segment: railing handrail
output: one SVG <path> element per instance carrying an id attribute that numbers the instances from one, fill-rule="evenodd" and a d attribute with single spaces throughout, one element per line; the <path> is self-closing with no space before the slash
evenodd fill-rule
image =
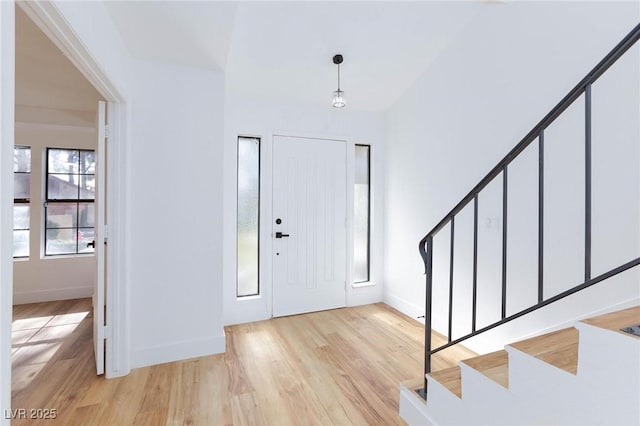
<path id="1" fill-rule="evenodd" d="M 640 265 L 640 256 L 622 265 L 591 279 L 588 282 L 582 283 L 560 293 L 519 312 L 510 315 L 499 321 L 495 322 L 473 332 L 458 338 L 438 347 L 430 352 L 432 355 L 451 346 L 458 344 L 468 339 L 476 336 L 506 323 L 521 317 L 582 290 L 612 277 L 627 270 Z"/>
<path id="2" fill-rule="evenodd" d="M 596 277 L 592 277 L 591 237 L 592 227 L 591 209 L 592 177 L 591 97 L 592 85 L 605 72 L 640 39 L 640 24 L 636 25 L 542 120 L 421 240 L 418 248 L 424 262 L 426 279 L 425 304 L 425 331 L 424 388 L 416 390 L 426 400 L 427 386 L 426 374 L 431 371 L 431 356 L 440 351 L 532 312 L 634 267 L 640 266 L 640 256 Z M 585 99 L 584 111 L 585 129 L 585 149 L 584 153 L 585 169 L 585 196 L 584 281 L 552 297 L 545 298 L 543 273 L 544 269 L 544 131 L 584 93 Z M 507 315 L 507 256 L 508 165 L 537 139 L 538 145 L 538 301 L 528 307 L 513 314 Z M 476 330 L 477 304 L 478 197 L 482 190 L 499 175 L 502 175 L 502 260 L 501 319 Z M 454 286 L 454 264 L 455 218 L 472 200 L 474 204 L 474 242 L 472 292 L 472 318 L 471 333 L 454 339 L 452 335 Z M 431 341 L 433 296 L 433 248 L 434 236 L 448 224 L 450 224 L 450 235 L 448 317 L 448 343 L 433 349 Z"/>
<path id="3" fill-rule="evenodd" d="M 582 95 L 588 85 L 594 82 L 630 48 L 640 39 L 640 23 L 601 60 L 546 116 L 470 191 L 441 221 L 430 230 L 420 242 L 420 252 L 423 253 L 425 243 L 429 236 L 433 236 L 447 224 L 451 218 L 461 211 L 483 189 L 509 164 L 537 138 L 541 132 L 547 127 L 578 98 Z"/>

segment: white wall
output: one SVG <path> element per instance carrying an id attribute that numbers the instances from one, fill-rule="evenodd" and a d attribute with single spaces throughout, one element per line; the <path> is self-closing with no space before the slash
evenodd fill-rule
<path id="1" fill-rule="evenodd" d="M 413 317 L 424 313 L 424 268 L 416 244 L 565 94 L 637 24 L 640 10 L 637 3 L 514 2 L 486 7 L 387 114 L 385 197 L 385 301 Z M 640 255 L 640 187 L 638 110 L 640 94 L 638 47 L 610 76 L 594 85 L 593 108 L 593 276 Z M 582 282 L 584 180 L 583 149 L 579 142 L 584 126 L 579 104 L 550 127 L 546 134 L 545 217 L 545 280 L 548 296 Z M 507 315 L 536 302 L 537 264 L 537 144 L 510 167 Z M 513 338 L 609 307 L 625 305 L 639 300 L 638 271 L 630 271 L 525 319 L 514 322 L 493 336 L 467 344 L 480 352 L 499 347 Z M 502 179 L 492 183 L 480 196 L 479 220 L 478 315 L 479 327 L 499 318 L 502 212 Z M 454 337 L 469 331 L 471 298 L 472 206 L 456 217 L 454 320 Z M 446 332 L 448 286 L 449 226 L 434 239 L 434 325 L 438 331 Z"/>
<path id="2" fill-rule="evenodd" d="M 372 166 L 372 219 L 371 286 L 357 288 L 347 284 L 346 300 L 347 306 L 378 302 L 382 300 L 382 277 L 383 271 L 382 248 L 383 244 L 382 237 L 383 226 L 382 217 L 384 162 L 384 119 L 383 114 L 353 111 L 348 108 L 337 110 L 330 106 L 328 96 L 326 107 L 304 105 L 228 93 L 225 106 L 224 187 L 224 295 L 225 325 L 271 318 L 271 264 L 272 224 L 270 191 L 271 187 L 271 156 L 272 138 L 273 134 L 308 137 L 316 137 L 345 140 L 350 144 L 359 143 L 371 145 Z M 260 277 L 262 292 L 261 297 L 237 299 L 236 294 L 236 272 L 237 140 L 239 136 L 260 136 L 262 145 L 261 160 L 261 221 L 260 250 L 261 254 Z M 349 150 L 349 157 L 353 162 L 353 151 Z"/>
<path id="3" fill-rule="evenodd" d="M 31 147 L 32 162 L 31 177 L 30 252 L 28 258 L 14 260 L 14 304 L 29 303 L 85 297 L 90 297 L 93 293 L 96 270 L 95 255 L 61 256 L 44 257 L 43 252 L 43 207 L 45 180 L 43 174 L 46 162 L 46 148 L 97 149 L 97 136 L 95 128 L 96 111 L 78 112 L 33 108 L 27 108 L 16 106 L 15 144 Z"/>
<path id="4" fill-rule="evenodd" d="M 39 302 L 92 296 L 95 279 L 95 259 L 93 255 L 44 257 L 43 205 L 45 182 L 45 156 L 47 147 L 97 149 L 96 121 L 98 100 L 103 99 L 78 70 L 19 7 L 16 11 L 16 47 L 15 60 L 16 76 L 15 87 L 16 121 L 15 144 L 31 147 L 32 157 L 31 180 L 30 257 L 16 260 L 14 266 L 14 304 Z"/>
<path id="5" fill-rule="evenodd" d="M 224 76 L 219 72 L 153 62 L 134 61 L 133 122 L 130 189 L 133 197 L 129 206 L 131 213 L 131 321 L 132 363 L 134 367 L 223 352 L 225 347 L 222 320 L 222 200 Z"/>
<path id="6" fill-rule="evenodd" d="M 54 5 L 60 16 L 54 16 L 56 22 L 63 22 L 89 51 L 97 69 L 98 78 L 108 79 L 111 84 L 95 86 L 111 92 L 102 94 L 107 99 L 121 102 L 125 107 L 126 131 L 119 137 L 128 143 L 118 148 L 122 155 L 113 179 L 122 180 L 123 200 L 118 200 L 124 211 L 116 212 L 117 221 L 110 223 L 110 244 L 119 247 L 116 275 L 117 295 L 123 302 L 112 321 L 120 337 L 114 350 L 119 356 L 118 374 L 126 374 L 130 366 L 136 367 L 225 351 L 222 321 L 222 249 L 221 240 L 222 158 L 224 79 L 219 73 L 198 69 L 132 59 L 122 42 L 102 2 L 61 2 Z"/>

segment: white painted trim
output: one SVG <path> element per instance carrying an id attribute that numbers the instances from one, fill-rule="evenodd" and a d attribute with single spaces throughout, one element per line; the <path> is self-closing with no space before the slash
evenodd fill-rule
<path id="1" fill-rule="evenodd" d="M 376 251 L 372 246 L 371 261 L 372 282 L 365 285 L 352 284 L 353 278 L 353 211 L 349 207 L 353 202 L 353 157 L 356 142 L 371 146 L 371 182 L 372 188 L 371 197 L 372 209 L 371 213 L 372 241 L 373 243 L 376 216 L 375 199 L 376 148 L 371 141 L 353 141 L 341 134 L 324 134 L 300 132 L 293 132 L 281 129 L 269 132 L 259 131 L 255 129 L 246 128 L 244 129 L 233 129 L 233 133 L 225 135 L 234 143 L 225 142 L 225 149 L 233 150 L 233 163 L 230 155 L 225 157 L 233 169 L 228 176 L 233 185 L 232 192 L 234 198 L 227 201 L 231 202 L 229 210 L 234 212 L 229 217 L 237 218 L 237 205 L 231 201 L 237 199 L 237 140 L 238 136 L 259 138 L 261 142 L 261 194 L 260 205 L 261 209 L 260 256 L 260 287 L 261 295 L 257 297 L 235 298 L 237 250 L 235 232 L 231 230 L 232 235 L 225 235 L 228 247 L 225 251 L 225 261 L 234 264 L 234 273 L 225 275 L 224 290 L 224 325 L 237 324 L 270 319 L 272 315 L 272 264 L 273 256 L 271 228 L 274 218 L 272 210 L 272 182 L 273 140 L 274 136 L 321 140 L 335 140 L 345 142 L 347 146 L 347 245 L 346 306 L 354 306 L 382 302 L 381 291 L 374 281 L 376 277 L 373 266 L 376 261 Z M 234 281 L 229 283 L 229 277 Z"/>
<path id="2" fill-rule="evenodd" d="M 354 262 L 354 223 L 355 219 L 354 214 L 354 209 L 355 169 L 355 143 L 352 141 L 347 141 L 346 154 L 346 202 L 345 206 L 346 210 L 346 272 L 345 276 L 346 280 L 345 291 L 345 306 L 354 306 L 352 294 L 354 290 L 353 284 L 354 278 L 354 270 L 353 266 Z"/>
<path id="3" fill-rule="evenodd" d="M 83 75 L 106 100 L 113 102 L 124 103 L 125 100 L 117 89 L 110 81 L 108 77 L 86 46 L 73 30 L 52 0 L 32 0 L 17 3 L 20 7 L 39 28 L 65 55 Z"/>
<path id="4" fill-rule="evenodd" d="M 124 208 L 130 201 L 125 179 L 128 174 L 130 144 L 126 143 L 131 139 L 129 126 L 130 112 L 121 93 L 112 83 L 100 65 L 60 12 L 53 0 L 35 0 L 28 2 L 20 2 L 19 6 L 80 71 L 83 75 L 109 103 L 109 121 L 110 133 L 107 148 L 109 159 L 107 167 L 107 174 L 109 182 L 107 194 L 107 222 L 110 228 L 109 246 L 110 250 L 107 263 L 106 301 L 107 305 L 107 317 L 113 333 L 106 343 L 106 367 L 105 374 L 107 378 L 122 376 L 130 372 L 129 332 L 128 328 L 129 312 L 129 300 L 127 267 L 129 234 L 127 230 L 128 222 L 128 214 Z"/>
<path id="5" fill-rule="evenodd" d="M 353 283 L 350 285 L 354 288 L 357 288 L 372 287 L 376 285 L 375 283 L 371 281 L 368 281 L 366 282 Z"/>
<path id="6" fill-rule="evenodd" d="M 0 414 L 0 425 L 7 425 L 11 422 L 6 417 L 4 413 L 11 409 L 11 346 L 13 274 L 13 214 L 12 210 L 13 200 L 13 172 L 14 118 L 15 103 L 14 98 L 15 76 L 15 5 L 12 1 L 0 2 Z"/>
<path id="7" fill-rule="evenodd" d="M 215 354 L 225 353 L 225 334 L 203 339 L 190 340 L 174 343 L 167 345 L 149 347 L 137 350 L 132 354 L 132 364 L 133 368 L 137 368 L 171 362 L 178 361 Z"/>
<path id="8" fill-rule="evenodd" d="M 109 134 L 107 145 L 107 173 L 108 177 L 107 196 L 107 223 L 109 227 L 108 245 L 110 249 L 106 264 L 107 275 L 106 288 L 107 320 L 113 334 L 106 340 L 106 365 L 105 376 L 109 378 L 122 376 L 130 373 L 130 331 L 129 327 L 130 309 L 128 265 L 130 231 L 128 233 L 129 213 L 125 207 L 130 205 L 130 194 L 126 186 L 130 164 L 129 160 L 131 146 L 127 142 L 131 139 L 128 126 L 130 110 L 126 105 L 108 102 L 107 107 Z"/>
<path id="9" fill-rule="evenodd" d="M 93 286 L 87 286 L 83 287 L 75 287 L 46 290 L 14 292 L 13 297 L 13 303 L 16 305 L 22 304 L 35 303 L 59 300 L 65 300 L 81 298 L 88 298 L 92 296 L 93 292 Z"/>

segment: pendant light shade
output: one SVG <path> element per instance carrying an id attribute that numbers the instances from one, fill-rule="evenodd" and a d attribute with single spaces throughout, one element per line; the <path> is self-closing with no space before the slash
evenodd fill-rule
<path id="1" fill-rule="evenodd" d="M 346 106 L 346 102 L 344 96 L 344 91 L 340 90 L 337 90 L 333 92 L 333 98 L 332 103 L 333 107 L 338 108 L 342 108 Z"/>
<path id="2" fill-rule="evenodd" d="M 333 63 L 337 65 L 337 90 L 333 92 L 333 96 L 332 103 L 333 107 L 338 108 L 344 108 L 346 105 L 346 100 L 344 95 L 344 91 L 340 90 L 340 65 L 343 61 L 343 56 L 339 54 L 335 54 L 333 58 Z"/>

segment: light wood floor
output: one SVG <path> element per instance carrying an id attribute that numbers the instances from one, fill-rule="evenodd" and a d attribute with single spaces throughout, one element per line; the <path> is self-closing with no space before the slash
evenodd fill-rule
<path id="1" fill-rule="evenodd" d="M 398 415 L 399 383 L 422 375 L 424 329 L 421 324 L 383 304 L 379 304 L 314 313 L 226 327 L 226 353 L 217 355 L 133 370 L 129 376 L 108 380 L 95 376 L 92 337 L 91 300 L 80 300 L 16 306 L 14 310 L 13 371 L 13 393 L 12 408 L 48 408 L 57 410 L 57 420 L 43 420 L 42 424 L 117 425 L 140 424 L 156 425 L 167 424 L 214 425 L 223 424 L 318 425 L 343 424 L 403 424 Z M 434 359 L 434 369 L 449 367 L 474 354 L 462 348 L 440 352 Z M 38 423 L 29 420 L 12 422 L 17 425 Z"/>

